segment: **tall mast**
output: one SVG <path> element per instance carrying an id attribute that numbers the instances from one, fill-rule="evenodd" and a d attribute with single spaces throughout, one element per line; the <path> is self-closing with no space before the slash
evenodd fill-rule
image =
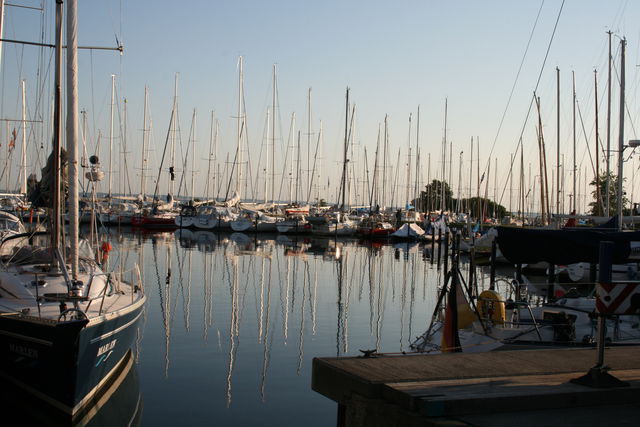
<path id="1" fill-rule="evenodd" d="M 524 225 L 525 214 L 526 210 L 526 199 L 524 182 L 524 178 L 525 174 L 524 175 L 523 147 L 521 143 L 520 148 L 520 181 L 519 185 L 520 189 L 519 194 L 519 203 L 521 211 L 521 219 Z"/>
<path id="2" fill-rule="evenodd" d="M 428 212 L 430 212 L 434 210 L 433 201 L 434 198 L 432 194 L 431 183 L 430 166 L 431 168 L 431 153 L 428 153 L 427 160 L 427 182 L 429 186 L 430 187 L 424 187 L 429 191 L 427 194 L 428 199 L 430 202 L 429 206 L 427 208 Z"/>
<path id="3" fill-rule="evenodd" d="M 301 132 L 302 131 L 298 130 L 297 135 L 297 160 L 296 173 L 296 177 L 295 196 L 296 204 L 298 204 L 299 200 L 299 196 L 298 191 L 299 187 L 300 171 L 300 150 Z"/>
<path id="4" fill-rule="evenodd" d="M 346 90 L 345 103 L 346 106 L 345 111 L 345 131 L 343 155 L 343 169 L 341 183 L 341 194 L 342 198 L 341 203 L 341 211 L 344 211 L 345 207 L 346 185 L 347 158 L 348 144 L 349 117 L 349 90 L 348 86 Z"/>
<path id="5" fill-rule="evenodd" d="M 385 208 L 386 198 L 386 189 L 387 181 L 386 172 L 388 149 L 388 116 L 389 115 L 385 114 L 384 123 L 383 156 L 382 179 L 382 190 L 381 205 Z"/>
<path id="6" fill-rule="evenodd" d="M 176 71 L 174 78 L 174 95 L 173 104 L 172 121 L 170 124 L 171 150 L 170 165 L 169 169 L 170 173 L 170 180 L 169 191 L 170 199 L 172 199 L 167 201 L 172 203 L 174 191 L 175 173 L 175 152 L 176 138 L 178 118 L 177 116 L 178 108 L 178 74 Z"/>
<path id="7" fill-rule="evenodd" d="M 556 214 L 560 214 L 560 191 L 561 193 L 560 178 L 560 71 L 558 67 L 556 67 L 557 75 L 557 118 L 556 122 L 557 128 L 557 139 L 556 162 Z"/>
<path id="8" fill-rule="evenodd" d="M 53 134 L 54 138 L 53 145 L 53 172 L 52 205 L 52 234 L 51 243 L 53 249 L 58 249 L 60 242 L 60 233 L 61 229 L 60 216 L 61 218 L 60 169 L 61 141 L 62 140 L 61 127 L 62 108 L 61 107 L 61 84 L 62 50 L 62 22 L 63 6 L 61 1 L 56 2 L 55 65 L 55 85 L 53 126 L 54 130 Z"/>
<path id="9" fill-rule="evenodd" d="M 543 145 L 543 140 L 542 125 L 540 107 L 540 98 L 534 94 L 538 115 L 538 138 L 539 158 L 540 200 L 540 209 L 543 226 L 547 224 L 547 213 L 546 206 L 547 208 L 546 197 L 546 186 L 545 182 L 546 174 L 545 159 Z"/>
<path id="10" fill-rule="evenodd" d="M 594 70 L 594 91 L 595 95 L 594 99 L 595 111 L 595 158 L 596 192 L 596 212 L 600 212 L 602 204 L 600 184 L 599 163 L 599 127 L 598 104 L 598 93 L 597 74 L 597 70 Z M 575 160 L 575 155 L 574 157 L 574 211 L 577 196 L 575 191 L 575 171 L 576 167 Z M 575 142 L 575 135 L 574 140 Z"/>
<path id="11" fill-rule="evenodd" d="M 269 107 L 267 107 L 266 115 L 267 114 L 266 120 L 267 128 L 266 136 L 267 134 L 267 141 L 265 149 L 267 158 L 265 162 L 267 166 L 269 165 L 269 149 L 268 145 L 270 129 L 270 121 L 271 111 Z M 265 205 L 268 201 L 268 188 L 269 184 L 268 173 L 268 167 L 266 167 L 264 169 L 264 197 L 263 201 Z M 276 138 L 271 138 L 273 142 Z"/>
<path id="12" fill-rule="evenodd" d="M 623 170 L 624 130 L 625 95 L 625 60 L 626 40 L 624 37 L 621 41 L 620 77 L 620 92 L 619 123 L 619 139 L 618 156 L 617 199 L 618 229 L 620 232 L 622 229 L 622 220 L 624 195 L 623 194 Z"/>
<path id="13" fill-rule="evenodd" d="M 293 177 L 294 177 L 293 173 L 294 159 L 295 145 L 293 139 L 295 136 L 295 127 L 296 115 L 293 111 L 291 118 L 289 136 L 289 140 L 290 144 L 289 147 L 291 150 L 290 171 L 289 174 L 289 203 L 293 203 Z"/>
<path id="14" fill-rule="evenodd" d="M 451 191 L 453 190 L 452 173 L 452 142 L 450 142 L 449 145 L 449 170 L 448 181 L 447 183 Z M 452 208 L 452 206 L 449 207 Z"/>
<path id="15" fill-rule="evenodd" d="M 4 14 L 5 2 L 4 0 L 0 0 L 0 39 L 4 38 L 4 31 L 3 33 L 4 27 Z M 0 62 L 2 58 L 2 50 L 3 44 L 1 40 L 0 42 Z M 1 66 L 1 61 L 0 63 L 0 68 Z"/>
<path id="16" fill-rule="evenodd" d="M 210 195 L 211 173 L 211 166 L 213 154 L 213 141 L 215 121 L 215 114 L 213 110 L 211 112 L 210 136 L 209 145 L 208 166 L 207 173 L 207 179 L 205 189 L 205 194 L 206 200 L 210 200 Z"/>
<path id="17" fill-rule="evenodd" d="M 312 174 L 315 173 L 311 170 L 310 163 L 310 154 L 311 150 L 310 147 L 311 125 L 311 87 L 309 87 L 308 90 L 307 116 L 307 170 L 309 186 L 308 196 L 307 199 L 310 199 L 311 190 Z M 315 165 L 315 157 L 314 159 L 314 167 Z"/>
<path id="18" fill-rule="evenodd" d="M 578 194 L 576 191 L 576 174 L 578 170 L 576 154 L 576 105 L 578 101 L 576 97 L 576 75 L 574 71 L 571 71 L 571 78 L 573 90 L 573 206 L 572 212 L 577 211 L 577 200 Z M 598 153 L 596 149 L 596 179 L 600 180 L 600 170 L 598 167 Z M 598 127 L 597 123 L 598 121 L 596 118 L 596 147 L 598 147 Z M 596 104 L 598 104 L 598 91 L 596 87 Z M 598 193 L 600 192 L 600 185 L 597 185 Z M 598 203 L 600 203 L 600 196 L 598 196 Z M 596 112 L 599 108 L 596 106 Z"/>
<path id="19" fill-rule="evenodd" d="M 127 144 L 127 103 L 127 99 L 123 97 L 123 117 L 122 144 L 122 162 L 121 164 L 124 169 L 124 183 L 122 179 L 119 180 L 119 186 L 120 192 L 131 196 L 131 183 L 129 178 L 129 174 L 127 158 L 128 153 Z"/>
<path id="20" fill-rule="evenodd" d="M 26 195 L 27 184 L 26 169 L 26 94 L 25 81 L 24 78 L 21 82 L 22 96 L 22 139 L 20 171 L 21 184 L 20 189 L 20 193 Z"/>
<path id="21" fill-rule="evenodd" d="M 509 182 L 509 215 L 512 215 L 512 204 L 513 184 L 513 168 L 514 156 L 512 152 L 510 155 Z"/>
<path id="22" fill-rule="evenodd" d="M 109 152 L 108 191 L 108 195 L 109 203 L 111 203 L 112 193 L 112 176 L 113 172 L 112 163 L 113 132 L 114 113 L 115 95 L 115 74 L 111 74 L 111 95 L 110 114 L 109 147 Z"/>
<path id="23" fill-rule="evenodd" d="M 77 0 L 68 0 L 67 16 L 67 130 L 68 181 L 69 185 L 69 223 L 70 251 L 72 271 L 72 279 L 77 281 L 79 258 L 78 252 L 79 234 L 79 219 L 78 164 L 77 160 L 78 154 L 77 144 L 78 140 L 78 95 L 77 54 Z"/>
<path id="24" fill-rule="evenodd" d="M 462 194 L 462 173 L 463 155 L 463 151 L 460 151 L 459 156 L 459 165 L 458 184 L 457 201 L 456 212 L 460 213 L 463 209 L 461 208 Z"/>
<path id="25" fill-rule="evenodd" d="M 607 130 L 606 153 L 606 173 L 605 177 L 606 181 L 605 188 L 605 202 L 606 216 L 610 215 L 610 153 L 611 145 L 610 147 L 611 121 L 611 94 L 612 72 L 612 56 L 611 52 L 612 32 L 608 30 L 608 71 L 607 94 Z"/>
<path id="26" fill-rule="evenodd" d="M 413 195 L 418 201 L 419 197 L 419 166 L 419 155 L 420 151 L 419 144 L 420 122 L 420 104 L 417 108 L 416 127 L 416 151 L 415 174 L 415 183 Z M 425 210 L 422 206 L 420 210 Z M 416 205 L 416 211 L 418 208 Z"/>
<path id="27" fill-rule="evenodd" d="M 143 120 L 143 129 L 142 146 L 141 169 L 141 177 L 140 188 L 142 201 L 144 201 L 146 193 L 145 190 L 145 171 L 147 159 L 146 158 L 147 136 L 147 122 L 148 100 L 148 88 L 145 84 L 144 93 Z"/>
<path id="28" fill-rule="evenodd" d="M 192 124 L 192 143 L 191 150 L 192 154 L 191 165 L 192 169 L 191 174 L 191 199 L 193 200 L 195 197 L 195 174 L 196 170 L 195 163 L 195 153 L 196 149 L 195 145 L 197 141 L 197 112 L 195 107 L 193 111 Z"/>
<path id="29" fill-rule="evenodd" d="M 493 213 L 494 218 L 498 216 L 496 215 L 497 201 L 497 156 L 494 160 L 494 166 L 495 164 L 494 171 L 494 195 L 493 199 L 494 203 L 494 215 Z"/>
<path id="30" fill-rule="evenodd" d="M 321 154 L 322 152 L 323 136 L 323 124 L 321 119 L 319 123 L 318 144 L 318 148 L 320 152 Z M 318 177 L 318 183 L 316 186 L 317 189 L 316 196 L 317 201 L 319 202 L 320 198 L 320 187 L 321 189 L 320 182 L 322 162 L 320 161 L 318 165 L 318 171 L 317 175 Z M 317 150 L 316 150 L 316 156 L 317 154 Z"/>
<path id="31" fill-rule="evenodd" d="M 405 206 L 409 205 L 410 192 L 411 172 L 411 135 L 412 115 L 410 112 L 409 117 L 408 143 L 407 162 L 406 188 L 405 197 Z"/>
<path id="32" fill-rule="evenodd" d="M 271 186 L 271 197 L 272 203 L 275 203 L 275 155 L 276 133 L 276 103 L 277 91 L 276 64 L 273 64 L 273 83 L 272 106 L 272 110 L 271 125 L 272 129 L 271 162 L 271 171 L 272 175 Z M 265 196 L 265 202 L 267 199 Z"/>
<path id="33" fill-rule="evenodd" d="M 471 215 L 471 208 L 472 188 L 473 166 L 473 137 L 471 137 L 470 158 L 470 163 L 469 184 L 469 200 L 467 208 L 468 208 L 468 213 L 470 217 Z"/>
<path id="34" fill-rule="evenodd" d="M 238 162 L 237 160 L 238 171 L 236 177 L 236 190 L 240 193 L 242 178 L 242 152 L 241 141 L 244 122 L 242 114 L 243 96 L 243 57 L 239 56 L 239 73 L 238 96 L 237 126 L 237 149 L 238 151 L 237 156 Z"/>
<path id="35" fill-rule="evenodd" d="M 213 157 L 214 165 L 214 173 L 213 184 L 218 183 L 215 187 L 216 189 L 216 200 L 219 199 L 219 195 L 220 185 L 219 185 L 221 175 L 220 174 L 220 165 L 217 161 L 217 146 L 218 142 L 219 124 L 217 119 L 215 119 L 215 129 L 213 154 L 214 158 Z"/>
<path id="36" fill-rule="evenodd" d="M 445 105 L 444 126 L 444 130 L 442 150 L 442 165 L 441 198 L 441 205 L 440 203 L 441 212 L 445 210 L 445 201 L 444 184 L 446 176 L 446 163 L 447 129 L 447 122 L 448 104 L 448 100 L 449 99 L 445 98 Z"/>
<path id="37" fill-rule="evenodd" d="M 477 195 L 478 217 L 478 221 L 482 222 L 482 214 L 480 198 L 480 187 L 481 183 L 480 170 L 480 159 L 479 140 L 479 136 L 477 136 L 476 139 L 477 166 Z M 472 167 L 473 169 L 473 164 Z"/>

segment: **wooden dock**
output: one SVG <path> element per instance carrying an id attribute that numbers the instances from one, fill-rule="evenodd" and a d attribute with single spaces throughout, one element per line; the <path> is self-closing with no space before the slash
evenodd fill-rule
<path id="1" fill-rule="evenodd" d="M 609 388 L 594 388 L 571 383 L 570 380 L 582 376 L 596 363 L 596 349 L 548 349 L 503 351 L 469 354 L 462 353 L 438 355 L 400 355 L 371 357 L 315 358 L 313 362 L 312 389 L 338 403 L 338 426 L 416 426 L 433 425 L 462 426 L 467 425 L 486 426 L 599 425 L 640 425 L 640 347 L 615 347 L 606 349 L 605 362 L 615 377 L 629 383 L 629 387 Z"/>

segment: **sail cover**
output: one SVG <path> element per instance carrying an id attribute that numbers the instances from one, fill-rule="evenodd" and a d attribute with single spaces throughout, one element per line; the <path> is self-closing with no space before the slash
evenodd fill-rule
<path id="1" fill-rule="evenodd" d="M 532 263 L 544 261 L 558 265 L 563 265 L 580 262 L 598 263 L 599 257 L 599 246 L 601 241 L 610 241 L 614 243 L 614 263 L 624 263 L 630 256 L 630 241 L 640 241 L 640 232 L 613 232 L 601 230 L 576 229 L 572 230 L 552 230 L 530 229 L 507 227 L 498 227 L 498 233 L 497 242 L 502 253 L 508 261 L 515 264 L 524 263 Z"/>

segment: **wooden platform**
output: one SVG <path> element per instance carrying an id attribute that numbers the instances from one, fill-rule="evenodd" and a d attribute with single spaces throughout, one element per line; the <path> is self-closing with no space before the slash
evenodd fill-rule
<path id="1" fill-rule="evenodd" d="M 618 347 L 606 349 L 605 362 L 615 377 L 629 383 L 629 387 L 602 389 L 573 384 L 569 381 L 584 374 L 596 363 L 596 351 L 592 349 L 523 350 L 468 354 L 379 356 L 374 358 L 316 358 L 313 362 L 312 389 L 339 403 L 338 425 L 370 426 L 397 425 L 519 425 L 557 425 L 559 419 L 550 417 L 562 417 L 562 425 L 571 425 L 572 419 L 580 425 L 640 425 L 640 347 Z M 550 423 L 545 424 L 545 412 Z M 532 423 L 523 420 L 524 414 Z"/>

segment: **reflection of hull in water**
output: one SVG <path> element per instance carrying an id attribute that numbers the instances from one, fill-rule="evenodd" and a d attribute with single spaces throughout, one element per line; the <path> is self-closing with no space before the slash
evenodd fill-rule
<path id="1" fill-rule="evenodd" d="M 194 227 L 195 223 L 195 217 L 193 216 L 189 216 L 177 215 L 179 216 L 175 217 L 174 222 L 177 227 L 184 228 Z"/>
<path id="2" fill-rule="evenodd" d="M 233 231 L 240 232 L 277 232 L 276 222 L 265 221 L 261 220 L 253 221 L 245 219 L 230 222 L 230 226 Z"/>
<path id="3" fill-rule="evenodd" d="M 174 232 L 175 237 L 179 240 L 181 247 L 188 248 L 192 248 L 196 247 L 200 250 L 206 252 L 214 250 L 218 243 L 219 237 L 216 233 L 210 231 L 187 229 L 181 228 Z"/>
<path id="4" fill-rule="evenodd" d="M 252 243 L 252 239 L 250 237 L 243 233 L 239 232 L 235 232 L 230 235 L 230 239 L 235 243 L 241 245 L 245 245 L 250 244 Z"/>
<path id="5" fill-rule="evenodd" d="M 12 408 L 12 414 L 19 414 L 20 425 L 58 425 L 79 426 L 83 425 L 136 426 L 141 425 L 142 405 L 142 398 L 139 388 L 139 377 L 131 350 L 125 356 L 119 369 L 82 410 L 73 416 L 57 407 L 34 397 L 20 388 L 10 386 L 4 381 L 0 381 L 0 398 L 5 406 Z"/>

